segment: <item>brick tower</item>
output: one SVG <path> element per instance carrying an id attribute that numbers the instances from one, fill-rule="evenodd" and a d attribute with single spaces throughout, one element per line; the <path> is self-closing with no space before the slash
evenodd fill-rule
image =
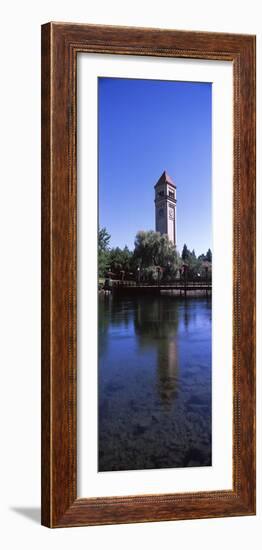
<path id="1" fill-rule="evenodd" d="M 176 246 L 177 239 L 176 220 L 176 187 L 170 176 L 169 176 L 165 170 L 155 185 L 155 224 L 156 230 L 162 234 L 167 234 L 170 241 Z"/>

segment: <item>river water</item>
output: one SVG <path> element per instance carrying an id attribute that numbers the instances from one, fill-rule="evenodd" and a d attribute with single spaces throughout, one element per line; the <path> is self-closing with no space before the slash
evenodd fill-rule
<path id="1" fill-rule="evenodd" d="M 99 302 L 99 471 L 106 471 L 203 466 L 212 465 L 211 446 L 211 300 L 204 298 L 180 298 L 170 295 L 130 298 L 119 298 L 101 295 Z"/>

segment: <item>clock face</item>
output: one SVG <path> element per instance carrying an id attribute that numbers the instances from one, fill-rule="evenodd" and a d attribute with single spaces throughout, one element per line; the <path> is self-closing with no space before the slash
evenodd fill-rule
<path id="1" fill-rule="evenodd" d="M 169 207 L 169 219 L 174 220 L 174 209 L 173 207 Z"/>
<path id="2" fill-rule="evenodd" d="M 162 208 L 161 207 L 158 211 L 158 215 L 159 217 L 163 217 L 164 215 L 164 209 Z"/>

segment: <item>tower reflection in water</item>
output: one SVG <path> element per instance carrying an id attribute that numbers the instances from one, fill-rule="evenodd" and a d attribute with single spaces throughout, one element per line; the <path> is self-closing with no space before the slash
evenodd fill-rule
<path id="1" fill-rule="evenodd" d="M 156 363 L 156 386 L 161 400 L 168 406 L 176 396 L 179 363 L 177 341 L 178 316 L 177 305 L 175 301 L 170 300 L 166 295 L 163 300 L 155 299 L 147 300 L 142 303 L 138 302 L 135 309 L 134 324 L 136 334 L 138 338 L 141 349 L 151 348 L 155 348 L 157 360 Z"/>

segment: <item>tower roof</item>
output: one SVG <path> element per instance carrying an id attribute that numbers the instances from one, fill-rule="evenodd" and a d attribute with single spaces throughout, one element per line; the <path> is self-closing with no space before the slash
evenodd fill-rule
<path id="1" fill-rule="evenodd" d="M 172 179 L 166 171 L 164 171 L 155 185 L 156 188 L 159 185 L 167 183 L 172 186 L 176 188 L 176 186 Z"/>

